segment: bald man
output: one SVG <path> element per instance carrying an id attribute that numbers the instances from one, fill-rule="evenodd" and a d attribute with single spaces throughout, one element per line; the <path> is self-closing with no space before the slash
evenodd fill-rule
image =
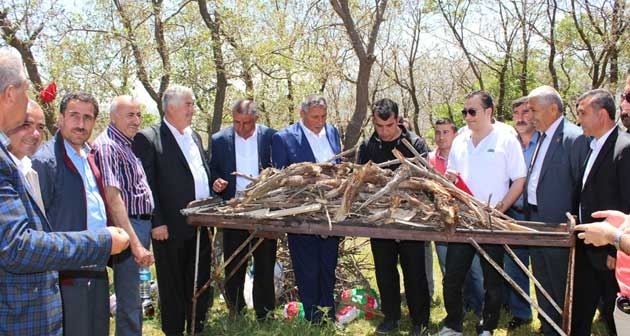
<path id="1" fill-rule="evenodd" d="M 139 293 L 139 266 L 150 266 L 153 262 L 153 256 L 149 250 L 152 212 L 154 207 L 153 197 L 142 165 L 132 150 L 132 140 L 138 131 L 141 123 L 141 104 L 131 96 L 120 96 L 113 99 L 110 105 L 110 124 L 96 139 L 93 145 L 96 159 L 102 174 L 105 190 L 105 196 L 108 206 L 108 216 L 116 226 L 125 230 L 130 238 L 130 249 L 113 259 L 114 285 L 117 300 L 116 311 L 116 335 L 142 335 L 142 304 Z"/>

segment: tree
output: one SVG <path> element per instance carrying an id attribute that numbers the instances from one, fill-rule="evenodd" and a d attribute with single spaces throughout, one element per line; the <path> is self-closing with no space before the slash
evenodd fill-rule
<path id="1" fill-rule="evenodd" d="M 380 26 L 383 20 L 384 13 L 387 5 L 387 0 L 375 0 L 375 4 L 372 25 L 367 38 L 367 43 L 363 40 L 350 11 L 348 0 L 331 0 L 331 5 L 342 21 L 359 62 L 359 67 L 357 76 L 356 93 L 356 103 L 354 112 L 347 127 L 344 143 L 344 148 L 352 148 L 357 142 L 361 133 L 361 128 L 366 117 L 369 91 L 368 92 L 372 66 L 376 59 L 374 54 L 374 50 Z"/>

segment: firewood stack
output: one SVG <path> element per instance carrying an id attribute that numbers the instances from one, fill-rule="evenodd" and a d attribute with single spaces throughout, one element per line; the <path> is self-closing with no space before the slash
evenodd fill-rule
<path id="1" fill-rule="evenodd" d="M 283 169 L 266 168 L 257 178 L 248 177 L 254 182 L 245 190 L 243 197 L 233 199 L 227 205 L 217 206 L 212 209 L 216 215 L 258 218 L 280 218 L 290 216 L 327 221 L 331 227 L 347 219 L 358 219 L 366 223 L 378 225 L 396 224 L 419 228 L 440 230 L 452 234 L 456 227 L 476 229 L 531 231 L 531 229 L 518 225 L 515 221 L 464 192 L 437 173 L 420 157 L 409 159 L 395 152 L 398 159 L 378 165 L 371 162 L 362 165 L 346 162 L 340 164 L 324 163 L 297 163 Z M 380 168 L 394 163 L 402 163 L 396 171 Z"/>

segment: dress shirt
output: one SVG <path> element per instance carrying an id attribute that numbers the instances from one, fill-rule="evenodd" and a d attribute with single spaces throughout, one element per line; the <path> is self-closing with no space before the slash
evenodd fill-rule
<path id="1" fill-rule="evenodd" d="M 525 161 L 526 167 L 529 167 L 530 163 L 536 147 L 537 142 L 541 134 L 535 130 L 528 144 L 523 148 L 523 154 Z M 514 202 L 513 206 L 517 208 L 523 208 L 524 204 L 523 203 L 523 194 L 521 194 L 518 199 Z M 522 146 L 522 144 L 520 136 L 518 136 L 519 142 Z"/>
<path id="2" fill-rule="evenodd" d="M 542 142 L 540 146 L 539 152 L 532 168 L 531 174 L 527 186 L 528 202 L 534 205 L 538 205 L 537 201 L 537 197 L 536 193 L 541 171 L 544 160 L 548 149 L 553 139 L 554 134 L 560 124 L 560 123 L 564 121 L 564 117 L 561 116 L 549 126 L 547 130 L 544 132 L 546 135 Z"/>
<path id="3" fill-rule="evenodd" d="M 323 127 L 319 134 L 316 134 L 306 127 L 300 119 L 299 124 L 303 131 L 312 150 L 317 163 L 327 162 L 329 160 L 334 157 L 334 153 L 330 144 L 328 140 L 326 131 L 326 127 Z"/>
<path id="4" fill-rule="evenodd" d="M 105 205 L 98 188 L 97 182 L 88 162 L 87 156 L 90 151 L 90 147 L 86 144 L 77 152 L 65 139 L 64 142 L 65 149 L 68 156 L 79 173 L 83 182 L 84 189 L 87 207 L 87 229 L 93 231 L 107 226 L 106 211 Z"/>
<path id="5" fill-rule="evenodd" d="M 234 143 L 235 151 L 236 171 L 255 177 L 259 175 L 258 145 L 257 130 L 257 125 L 252 136 L 246 139 L 240 136 L 235 131 L 235 136 Z M 236 176 L 236 191 L 243 191 L 252 181 L 240 176 Z"/>
<path id="6" fill-rule="evenodd" d="M 111 123 L 95 140 L 92 145 L 96 152 L 96 158 L 103 177 L 104 185 L 113 187 L 119 190 L 122 199 L 126 207 L 128 215 L 135 215 L 150 214 L 153 212 L 154 204 L 153 196 L 147 181 L 146 175 L 141 162 L 136 156 L 132 149 L 132 140 L 128 138 L 114 126 Z"/>
<path id="7" fill-rule="evenodd" d="M 209 179 L 204 166 L 200 151 L 192 136 L 192 129 L 187 126 L 181 134 L 165 117 L 164 121 L 170 130 L 174 137 L 187 162 L 194 180 L 195 190 L 195 199 L 199 200 L 204 199 L 210 196 L 210 192 Z"/>
<path id="8" fill-rule="evenodd" d="M 590 142 L 590 147 L 591 151 L 588 159 L 586 164 L 582 179 L 581 189 L 583 189 L 586 181 L 589 175 L 594 163 L 596 160 L 604 144 L 616 126 L 612 127 L 612 128 L 599 138 L 595 139 L 594 137 Z M 580 224 L 582 221 L 582 206 L 580 202 L 579 207 L 579 218 Z"/>

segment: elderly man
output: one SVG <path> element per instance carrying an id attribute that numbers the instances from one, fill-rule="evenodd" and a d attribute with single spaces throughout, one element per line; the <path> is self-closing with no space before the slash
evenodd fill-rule
<path id="1" fill-rule="evenodd" d="M 0 289 L 0 307 L 11 307 L 0 311 L 0 332 L 9 335 L 62 335 L 62 304 L 58 284 L 58 270 L 78 269 L 90 265 L 104 266 L 110 254 L 118 254 L 128 246 L 128 237 L 124 231 L 114 228 L 105 228 L 94 231 L 72 232 L 52 232 L 50 225 L 43 213 L 35 202 L 32 190 L 11 158 L 7 148 L 10 142 L 5 133 L 24 124 L 28 100 L 28 83 L 21 58 L 14 49 L 0 47 L 0 183 L 3 187 L 0 190 L 0 275 L 3 285 Z"/>
<path id="2" fill-rule="evenodd" d="M 474 197 L 484 202 L 488 202 L 500 212 L 505 212 L 521 194 L 525 180 L 526 170 L 522 152 L 516 138 L 508 132 L 497 129 L 491 121 L 494 105 L 491 95 L 484 91 L 474 91 L 466 97 L 462 114 L 471 132 L 462 133 L 454 140 L 449 156 L 446 177 L 454 183 L 461 178 L 471 191 Z M 462 288 L 464 280 L 476 251 L 471 245 L 460 243 L 449 243 L 447 252 L 445 276 L 443 282 L 444 300 L 447 313 L 440 335 L 461 335 L 463 325 Z M 503 279 L 485 259 L 481 263 L 484 278 L 485 300 L 483 310 L 483 319 L 477 327 L 477 335 L 490 335 L 497 326 L 502 302 Z M 482 245 L 494 261 L 500 264 L 503 262 L 503 248 L 499 245 Z"/>
<path id="3" fill-rule="evenodd" d="M 616 108 L 612 94 L 603 88 L 586 92 L 577 99 L 577 116 L 585 136 L 593 137 L 590 144 L 591 152 L 582 172 L 581 189 L 579 200 L 579 215 L 580 223 L 594 222 L 591 213 L 600 210 L 611 209 L 626 212 L 630 212 L 630 134 L 620 131 L 615 122 Z M 574 299 L 573 303 L 572 335 L 590 335 L 594 314 L 599 301 L 603 301 L 602 317 L 607 323 L 609 334 L 615 334 L 613 314 L 616 295 L 619 290 L 615 277 L 616 250 L 613 246 L 599 247 L 585 245 L 578 239 L 576 246 Z"/>
<path id="4" fill-rule="evenodd" d="M 445 174 L 449 155 L 453 141 L 458 133 L 457 127 L 453 121 L 447 118 L 441 118 L 435 121 L 434 132 L 435 137 L 436 149 L 428 153 L 428 163 L 441 174 Z M 481 316 L 481 313 L 484 299 L 483 278 L 479 256 L 475 254 L 470 269 L 467 274 L 464 286 L 464 309 L 473 311 L 477 316 Z M 435 242 L 435 248 L 441 272 L 444 277 L 447 251 L 448 244 L 444 242 Z"/>
<path id="5" fill-rule="evenodd" d="M 43 135 L 45 131 L 44 114 L 42 109 L 35 101 L 29 100 L 24 123 L 16 128 L 7 132 L 10 142 L 9 148 L 10 155 L 24 176 L 40 209 L 45 212 L 44 206 L 42 200 L 38 174 L 32 167 L 32 163 L 30 158 L 36 151 L 42 143 Z"/>
<path id="6" fill-rule="evenodd" d="M 391 239 L 381 239 L 371 238 L 370 243 L 373 256 L 377 283 L 381 298 L 384 319 L 376 329 L 376 334 L 384 334 L 392 332 L 398 329 L 401 316 L 400 278 L 397 267 L 399 258 L 404 278 L 405 292 L 412 324 L 411 335 L 418 335 L 429 326 L 430 300 L 425 268 L 425 243 L 421 241 L 399 241 Z M 425 142 L 415 134 L 409 132 L 398 124 L 398 105 L 390 99 L 380 99 L 372 105 L 372 119 L 375 130 L 371 137 L 363 142 L 359 149 L 357 163 L 364 164 L 368 162 L 380 163 L 396 159 L 391 150 L 398 149 L 406 158 L 415 156 L 402 142 L 403 139 L 409 141 L 419 153 L 427 153 L 429 149 Z M 397 169 L 400 165 L 396 164 L 385 167 L 393 170 Z"/>
<path id="7" fill-rule="evenodd" d="M 512 114 L 515 128 L 518 135 L 517 137 L 521 146 L 526 166 L 528 166 L 530 162 L 540 135 L 536 130 L 532 120 L 534 115 L 528 110 L 527 97 L 522 97 L 512 102 Z M 532 312 L 530 304 L 508 284 L 506 284 L 507 288 L 505 301 L 513 318 L 508 322 L 508 329 L 513 330 L 532 321 Z M 504 268 L 506 272 L 518 285 L 524 292 L 529 294 L 530 288 L 529 278 L 516 264 L 510 255 L 506 255 L 504 259 Z M 507 212 L 509 216 L 517 220 L 524 220 L 523 207 L 523 198 L 521 195 Z M 525 246 L 513 246 L 513 251 L 522 263 L 529 268 L 529 248 Z"/>
<path id="8" fill-rule="evenodd" d="M 250 100 L 238 100 L 232 110 L 233 125 L 222 130 L 212 135 L 211 180 L 212 189 L 225 200 L 229 200 L 239 193 L 244 191 L 250 181 L 242 177 L 233 175 L 234 171 L 254 176 L 258 176 L 261 170 L 271 166 L 271 140 L 276 131 L 263 125 L 257 124 L 258 114 L 255 103 Z M 265 239 L 253 253 L 254 259 L 254 268 L 253 301 L 257 319 L 261 320 L 266 318 L 268 313 L 275 308 L 274 268 L 276 257 L 276 239 Z M 232 315 L 239 313 L 243 310 L 245 303 L 243 294 L 246 268 L 246 263 L 237 269 L 233 276 L 226 281 L 226 298 Z M 223 247 L 224 259 L 227 260 L 248 237 L 249 233 L 245 230 L 229 229 L 223 229 Z M 235 269 L 235 263 L 231 263 L 225 269 L 226 275 L 232 273 Z M 243 250 L 235 260 L 241 260 L 247 251 Z"/>
<path id="9" fill-rule="evenodd" d="M 93 151 L 87 141 L 90 137 L 99 112 L 97 100 L 90 94 L 82 92 L 70 92 L 63 97 L 60 104 L 59 129 L 53 138 L 42 146 L 33 158 L 33 167 L 39 174 L 42 196 L 47 215 L 54 231 L 98 231 L 108 225 L 101 173 L 94 161 Z M 64 335 L 109 335 L 109 287 L 107 269 L 101 266 L 69 272 L 61 272 L 61 290 L 64 312 Z"/>
<path id="10" fill-rule="evenodd" d="M 141 335 L 143 314 L 139 292 L 139 266 L 150 266 L 153 262 L 153 256 L 149 250 L 151 222 L 154 202 L 142 165 L 133 152 L 131 147 L 133 138 L 138 131 L 141 121 L 141 104 L 129 95 L 114 98 L 110 106 L 110 125 L 94 140 L 95 157 L 103 176 L 105 191 L 105 199 L 108 204 L 108 216 L 115 226 L 125 229 L 129 236 L 131 248 L 113 259 L 114 279 L 114 287 L 116 295 L 116 335 Z"/>
<path id="11" fill-rule="evenodd" d="M 203 284 L 210 278 L 211 254 L 209 232 L 205 227 L 200 229 L 199 247 L 197 246 L 196 229 L 186 223 L 186 219 L 180 212 L 189 202 L 210 197 L 210 172 L 199 135 L 190 128 L 195 107 L 193 91 L 189 88 L 177 85 L 173 85 L 166 89 L 162 98 L 162 107 L 165 113 L 162 122 L 144 129 L 134 137 L 133 149 L 142 162 L 155 203 L 153 214 L 151 234 L 158 282 L 161 289 L 159 293 L 162 330 L 166 335 L 180 335 L 184 332 L 201 331 L 204 327 L 207 313 L 212 295 L 211 291 L 204 292 L 198 299 L 195 315 L 197 320 L 192 321 L 192 297 L 195 278 L 195 252 L 199 250 L 199 271 L 196 280 L 198 284 Z"/>
<path id="12" fill-rule="evenodd" d="M 540 137 L 528 168 L 526 186 L 523 192 L 523 211 L 527 220 L 554 223 L 566 222 L 566 212 L 575 213 L 577 206 L 577 193 L 581 166 L 585 160 L 588 147 L 585 137 L 581 136 L 581 129 L 563 118 L 563 102 L 557 91 L 550 86 L 542 86 L 533 90 L 528 96 L 528 107 L 533 116 L 534 125 L 540 133 Z M 530 247 L 530 256 L 533 273 L 557 304 L 563 305 L 567 280 L 568 249 L 560 247 Z M 554 321 L 558 326 L 562 326 L 562 318 L 543 295 L 537 291 L 538 304 Z M 557 335 L 557 333 L 546 320 L 541 320 L 541 330 L 544 335 Z"/>
<path id="13" fill-rule="evenodd" d="M 335 305 L 333 296 L 335 280 L 335 269 L 337 264 L 339 237 L 323 237 L 311 235 L 295 234 L 288 234 L 288 242 L 300 298 L 303 304 L 306 319 L 314 323 L 319 323 L 323 317 L 334 319 L 335 313 Z M 339 134 L 337 129 L 326 122 L 327 114 L 327 103 L 323 97 L 316 95 L 309 95 L 301 104 L 300 121 L 276 133 L 272 138 L 272 164 L 278 168 L 283 168 L 294 163 L 305 162 L 326 162 L 333 158 L 341 149 Z M 321 308 L 327 312 L 325 317 Z"/>

